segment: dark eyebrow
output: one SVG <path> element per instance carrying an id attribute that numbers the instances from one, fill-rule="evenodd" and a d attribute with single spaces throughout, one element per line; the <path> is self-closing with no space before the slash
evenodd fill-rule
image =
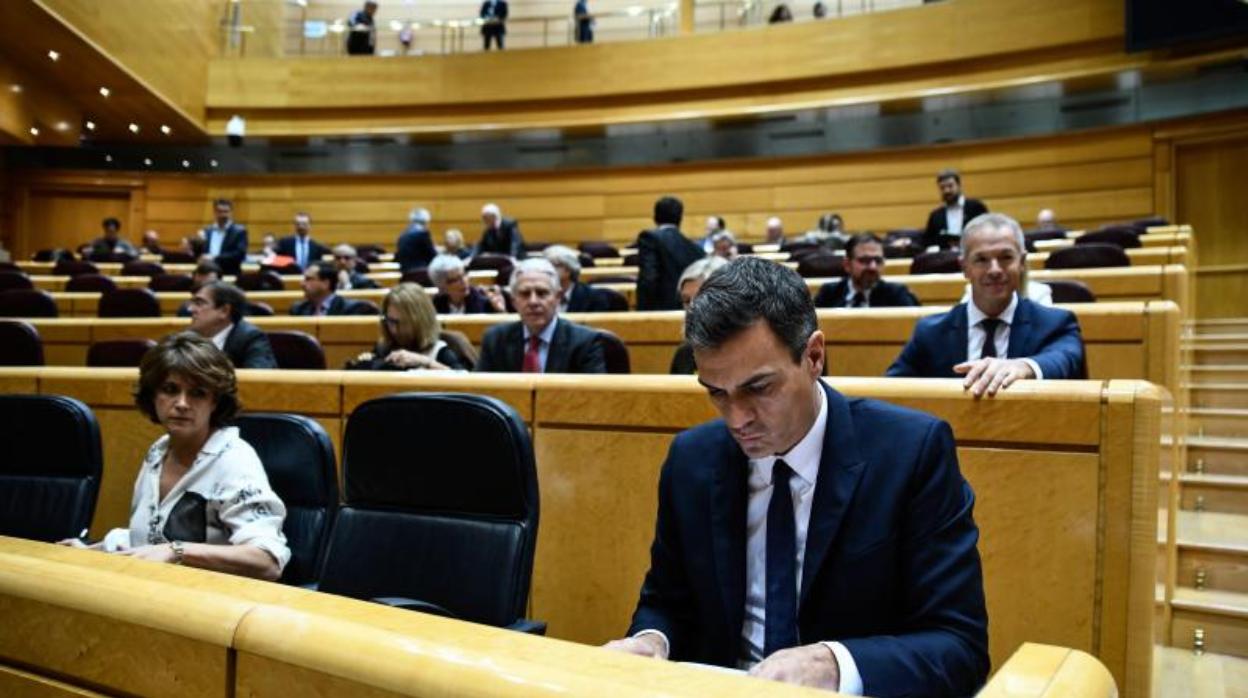
<path id="1" fill-rule="evenodd" d="M 759 383 L 772 378 L 775 374 L 772 372 L 763 372 L 751 376 L 741 383 L 737 388 L 742 388 L 751 387 Z M 706 383 L 699 374 L 696 378 L 700 384 L 707 389 L 713 391 L 717 390 L 721 391 L 725 391 L 726 389 Z"/>

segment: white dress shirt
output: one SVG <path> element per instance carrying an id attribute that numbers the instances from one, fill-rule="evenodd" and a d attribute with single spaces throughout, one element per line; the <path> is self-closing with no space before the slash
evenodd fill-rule
<path id="1" fill-rule="evenodd" d="M 295 246 L 296 258 L 296 262 L 300 267 L 305 269 L 308 267 L 309 237 L 296 235 Z"/>
<path id="2" fill-rule="evenodd" d="M 967 303 L 967 358 L 972 361 L 982 358 L 987 332 L 980 323 L 989 316 L 982 312 L 973 301 Z M 995 344 L 997 358 L 1007 358 L 1011 327 L 1018 304 L 1018 294 L 1014 293 L 1009 304 L 1003 312 L 995 317 L 1003 323 L 996 329 Z M 1030 358 L 1018 357 L 1030 366 L 1037 380 L 1044 378 L 1038 364 Z"/>
<path id="3" fill-rule="evenodd" d="M 951 205 L 947 205 L 945 210 L 946 224 L 945 233 L 952 235 L 960 235 L 963 229 L 965 196 L 961 194 L 955 204 Z"/>
<path id="4" fill-rule="evenodd" d="M 212 337 L 211 340 L 218 349 L 224 351 L 226 342 L 230 333 L 234 329 L 234 325 L 232 322 L 224 329 Z"/>
<path id="5" fill-rule="evenodd" d="M 864 307 L 870 307 L 870 298 L 873 286 L 861 291 L 858 290 L 852 279 L 847 282 L 847 292 L 845 300 L 844 307 L 849 308 L 853 308 L 854 299 L 860 295 L 864 298 Z"/>
<path id="6" fill-rule="evenodd" d="M 227 228 L 232 224 L 232 220 L 226 222 L 225 226 L 219 226 L 215 223 L 204 230 L 208 243 L 208 254 L 213 257 L 218 256 L 221 252 Z"/>
<path id="7" fill-rule="evenodd" d="M 546 372 L 547 359 L 558 319 L 557 314 L 551 321 L 539 334 L 539 359 L 542 373 Z M 527 326 L 522 324 L 524 343 L 524 350 L 527 352 L 528 345 L 530 340 L 531 334 Z"/>

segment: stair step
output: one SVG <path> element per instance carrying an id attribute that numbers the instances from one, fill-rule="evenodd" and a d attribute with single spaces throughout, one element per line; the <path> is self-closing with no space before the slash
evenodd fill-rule
<path id="1" fill-rule="evenodd" d="M 1243 698 L 1243 686 L 1248 686 L 1248 659 L 1223 654 L 1207 653 L 1197 656 L 1190 649 L 1157 646 L 1154 650 L 1153 675 L 1153 698 L 1190 698 L 1197 696 L 1204 698 Z"/>
<path id="2" fill-rule="evenodd" d="M 1248 438 L 1223 437 L 1207 435 L 1203 437 L 1190 435 L 1186 440 L 1187 450 L 1187 472 L 1197 472 L 1202 470 L 1206 473 L 1215 474 L 1248 476 Z"/>
<path id="3" fill-rule="evenodd" d="M 1236 365 L 1248 363 L 1248 343 L 1208 343 L 1197 341 L 1187 346 L 1190 350 L 1193 363 L 1197 365 Z"/>
<path id="4" fill-rule="evenodd" d="M 1195 611 L 1241 619 L 1248 620 L 1248 594 L 1219 590 L 1208 589 L 1200 590 L 1184 587 L 1176 587 L 1171 603 L 1173 609 Z"/>
<path id="5" fill-rule="evenodd" d="M 1190 366 L 1184 366 L 1181 370 L 1190 376 L 1189 380 L 1191 384 L 1196 385 L 1211 383 L 1223 383 L 1240 384 L 1248 382 L 1248 365 L 1194 365 Z"/>
<path id="6" fill-rule="evenodd" d="M 1248 409 L 1196 407 L 1189 409 L 1187 416 L 1188 433 L 1195 436 L 1228 437 L 1238 437 L 1248 439 Z"/>
<path id="7" fill-rule="evenodd" d="M 1176 541 L 1180 549 L 1199 549 L 1248 555 L 1248 516 L 1219 512 L 1181 511 L 1176 512 Z"/>
<path id="8" fill-rule="evenodd" d="M 1188 390 L 1190 403 L 1193 407 L 1204 408 L 1218 408 L 1241 409 L 1248 408 L 1248 383 L 1214 382 L 1204 382 L 1200 383 L 1187 383 L 1182 386 Z"/>
<path id="9" fill-rule="evenodd" d="M 1199 338 L 1209 334 L 1216 335 L 1221 334 L 1248 333 L 1248 318 L 1219 318 L 1215 319 L 1202 319 L 1188 326 L 1195 337 Z"/>
<path id="10" fill-rule="evenodd" d="M 1212 589 L 1198 590 L 1179 586 L 1174 592 L 1171 602 L 1172 619 L 1172 645 L 1183 648 L 1194 648 L 1199 633 L 1206 651 L 1242 657 L 1248 655 L 1248 594 Z"/>

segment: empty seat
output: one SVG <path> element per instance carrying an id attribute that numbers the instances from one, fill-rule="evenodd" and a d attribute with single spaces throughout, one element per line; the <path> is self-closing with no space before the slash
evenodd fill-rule
<path id="1" fill-rule="evenodd" d="M 1124 249 L 1138 248 L 1142 246 L 1139 238 L 1141 230 L 1128 226 L 1109 226 L 1096 231 L 1086 233 L 1074 239 L 1075 245 L 1106 243 L 1115 245 Z"/>
<path id="2" fill-rule="evenodd" d="M 19 320 L 0 321 L 0 366 L 44 366 L 44 359 L 41 338 L 34 326 Z"/>
<path id="3" fill-rule="evenodd" d="M 267 413 L 247 413 L 236 418 L 235 423 L 243 440 L 255 449 L 263 465 L 271 487 L 286 507 L 287 513 L 282 528 L 292 555 L 279 581 L 293 585 L 305 585 L 316 581 L 338 504 L 337 471 L 333 445 L 324 429 L 315 421 L 302 415 Z"/>
<path id="4" fill-rule="evenodd" d="M 610 374 L 626 374 L 631 373 L 630 359 L 628 349 L 621 339 L 610 331 L 598 329 L 597 336 L 599 343 L 602 347 L 606 366 L 606 372 Z"/>
<path id="5" fill-rule="evenodd" d="M 1027 232 L 1023 235 L 1027 252 L 1035 252 L 1037 248 L 1035 243 L 1039 241 L 1056 240 L 1065 239 L 1067 236 L 1067 230 L 1060 228 L 1040 230 Z"/>
<path id="6" fill-rule="evenodd" d="M 153 277 L 159 275 L 164 274 L 165 270 L 160 264 L 154 262 L 138 261 L 131 261 L 123 264 L 121 271 L 122 276 L 146 276 Z"/>
<path id="7" fill-rule="evenodd" d="M 620 255 L 617 248 L 609 243 L 598 241 L 587 241 L 579 243 L 578 247 L 579 251 L 595 258 L 618 258 Z"/>
<path id="8" fill-rule="evenodd" d="M 98 317 L 105 318 L 161 317 L 161 309 L 159 301 L 150 290 L 143 288 L 124 288 L 105 293 L 100 298 L 98 309 Z"/>
<path id="9" fill-rule="evenodd" d="M 53 248 L 51 249 L 43 249 L 36 252 L 32 259 L 38 262 L 51 262 L 65 259 L 72 260 L 76 258 L 72 251 L 61 248 Z"/>
<path id="10" fill-rule="evenodd" d="M 80 274 L 82 275 L 73 276 L 66 282 L 65 290 L 69 292 L 90 292 L 107 293 L 117 290 L 116 284 L 111 277 L 100 274 Z"/>
<path id="11" fill-rule="evenodd" d="M 959 252 L 955 250 L 939 250 L 941 251 L 922 253 L 913 258 L 910 268 L 910 275 L 946 273 L 956 273 L 961 271 L 961 265 L 959 259 Z"/>
<path id="12" fill-rule="evenodd" d="M 1096 301 L 1096 297 L 1084 282 L 1073 280 L 1050 280 L 1043 283 L 1050 287 L 1052 292 L 1052 299 L 1054 303 L 1090 303 Z"/>
<path id="13" fill-rule="evenodd" d="M 33 283 L 27 275 L 21 272 L 5 271 L 0 271 L 0 291 L 18 289 L 18 290 L 34 288 Z"/>
<path id="14" fill-rule="evenodd" d="M 375 263 L 380 261 L 380 256 L 386 253 L 384 247 L 380 245 L 371 244 L 357 245 L 357 253 L 360 259 L 367 263 Z"/>
<path id="15" fill-rule="evenodd" d="M 148 288 L 154 292 L 189 292 L 193 285 L 193 277 L 188 274 L 170 274 L 166 273 L 156 275 L 151 278 Z"/>
<path id="16" fill-rule="evenodd" d="M 21 266 L 15 263 L 11 262 L 0 261 L 0 272 L 6 272 L 25 273 Z"/>
<path id="17" fill-rule="evenodd" d="M 163 264 L 192 264 L 197 261 L 196 256 L 190 253 L 184 252 L 163 252 L 161 255 L 161 260 Z"/>
<path id="18" fill-rule="evenodd" d="M 274 331 L 266 333 L 278 365 L 279 369 L 309 369 L 322 370 L 326 368 L 326 361 L 322 347 L 316 339 L 307 333 L 296 331 Z"/>
<path id="19" fill-rule="evenodd" d="M 607 312 L 626 312 L 630 309 L 628 301 L 626 296 L 612 289 L 606 288 L 598 288 L 594 290 L 603 296 L 607 301 Z"/>
<path id="20" fill-rule="evenodd" d="M 279 275 L 271 271 L 262 271 L 260 272 L 244 272 L 237 275 L 235 284 L 244 291 L 271 291 L 284 289 L 284 283 Z"/>
<path id="21" fill-rule="evenodd" d="M 496 270 L 497 274 L 495 283 L 501 286 L 509 284 L 511 275 L 514 268 L 514 262 L 510 256 L 496 253 L 480 253 L 473 257 L 467 267 L 467 271 L 482 270 Z"/>
<path id="22" fill-rule="evenodd" d="M 1117 245 L 1105 243 L 1086 243 L 1052 251 L 1045 262 L 1045 269 L 1061 269 L 1130 266 L 1130 260 L 1123 249 Z"/>
<path id="23" fill-rule="evenodd" d="M 530 587 L 539 516 L 537 474 L 528 429 L 513 408 L 491 397 L 459 394 L 410 393 L 385 396 L 359 405 L 348 419 L 343 447 L 344 502 L 336 517 L 320 581 L 320 591 L 364 599 L 386 599 L 391 604 L 480 623 L 542 633 L 545 627 L 522 621 Z"/>
<path id="24" fill-rule="evenodd" d="M 0 442 L 4 443 L 5 454 L 0 460 L 0 534 L 44 541 L 54 541 L 78 536 L 90 524 L 96 503 L 102 468 L 101 444 L 96 418 L 86 405 L 73 398 L 51 395 L 0 395 Z"/>
<path id="25" fill-rule="evenodd" d="M 596 266 L 595 258 L 583 252 L 578 252 L 578 260 L 582 268 L 591 268 Z"/>
<path id="26" fill-rule="evenodd" d="M 88 367 L 138 367 L 144 355 L 152 348 L 156 346 L 156 341 L 149 339 L 124 339 L 120 340 L 110 340 L 92 343 L 89 349 L 86 362 Z"/>
<path id="27" fill-rule="evenodd" d="M 843 264 L 844 254 L 820 251 L 820 252 L 803 255 L 798 261 L 798 273 L 804 278 L 838 277 L 846 275 Z"/>
<path id="28" fill-rule="evenodd" d="M 243 313 L 245 316 L 256 317 L 267 317 L 274 316 L 275 312 L 271 306 L 263 302 L 251 301 L 246 301 Z"/>
<path id="29" fill-rule="evenodd" d="M 349 299 L 343 314 L 356 316 L 369 315 L 379 316 L 381 312 L 380 307 L 372 301 L 367 299 Z"/>
<path id="30" fill-rule="evenodd" d="M 0 292 L 0 317 L 34 318 L 38 317 L 51 318 L 59 317 L 56 302 L 50 294 L 39 289 L 15 289 Z"/>
<path id="31" fill-rule="evenodd" d="M 92 263 L 87 261 L 83 261 L 61 258 L 53 267 L 52 272 L 54 275 L 71 276 L 75 276 L 83 274 L 98 274 L 100 270 Z"/>

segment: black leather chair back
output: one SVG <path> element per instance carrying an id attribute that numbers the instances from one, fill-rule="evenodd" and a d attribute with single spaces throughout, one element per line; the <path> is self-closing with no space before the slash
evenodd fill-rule
<path id="1" fill-rule="evenodd" d="M 627 374 L 631 373 L 630 359 L 628 349 L 621 339 L 610 331 L 598 329 L 597 333 L 599 342 L 603 349 L 607 374 Z"/>
<path id="2" fill-rule="evenodd" d="M 598 288 L 594 291 L 602 295 L 607 301 L 607 312 L 625 312 L 629 311 L 629 304 L 626 296 L 612 289 L 606 288 Z"/>
<path id="3" fill-rule="evenodd" d="M 508 255 L 493 253 L 479 253 L 472 258 L 466 267 L 466 271 L 485 270 L 497 270 L 495 282 L 497 285 L 504 286 L 508 285 L 515 265 L 513 259 Z"/>
<path id="4" fill-rule="evenodd" d="M 1099 230 L 1086 233 L 1074 239 L 1075 245 L 1104 243 L 1102 244 L 1112 244 L 1124 249 L 1138 248 L 1142 246 L 1140 239 L 1140 230 L 1130 226 L 1109 226 Z"/>
<path id="5" fill-rule="evenodd" d="M 537 474 L 528 430 L 513 408 L 491 397 L 460 394 L 408 393 L 382 397 L 361 404 L 348 419 L 343 450 L 344 503 L 335 523 L 321 577 L 320 590 L 357 598 L 406 597 L 440 606 L 464 620 L 505 627 L 523 617 L 530 586 L 539 517 Z"/>
<path id="6" fill-rule="evenodd" d="M 0 261 L 0 272 L 6 272 L 25 273 L 21 266 L 13 262 L 8 262 Z"/>
<path id="7" fill-rule="evenodd" d="M 193 285 L 193 279 L 191 275 L 179 273 L 177 274 L 161 274 L 153 276 L 150 281 L 148 288 L 154 292 L 189 292 Z"/>
<path id="8" fill-rule="evenodd" d="M 798 261 L 798 274 L 804 278 L 842 277 L 846 274 L 843 264 L 844 255 L 840 253 L 821 252 L 802 255 Z"/>
<path id="9" fill-rule="evenodd" d="M 620 275 L 596 276 L 586 281 L 587 285 L 596 286 L 604 284 L 636 283 L 636 277 L 631 275 L 622 274 Z"/>
<path id="10" fill-rule="evenodd" d="M 939 250 L 941 251 L 922 253 L 913 258 L 910 269 L 910 275 L 945 273 L 956 273 L 961 271 L 961 265 L 959 261 L 959 252 L 955 250 Z"/>
<path id="11" fill-rule="evenodd" d="M 183 252 L 163 252 L 161 256 L 161 260 L 163 264 L 191 264 L 196 262 L 196 258 L 194 254 Z"/>
<path id="12" fill-rule="evenodd" d="M 76 276 L 82 274 L 99 274 L 98 268 L 92 262 L 61 258 L 54 266 L 52 272 L 55 275 L 61 275 Z"/>
<path id="13" fill-rule="evenodd" d="M 88 367 L 138 367 L 144 355 L 152 348 L 156 347 L 156 341 L 149 339 L 121 339 L 96 342 L 91 345 L 88 351 L 86 363 Z"/>
<path id="14" fill-rule="evenodd" d="M 96 419 L 86 405 L 73 398 L 51 395 L 0 395 L 0 443 L 4 443 L 4 454 L 0 458 L 0 534 L 49 542 L 76 536 L 89 525 L 95 508 L 102 471 L 101 443 Z"/>
<path id="15" fill-rule="evenodd" d="M 236 418 L 235 422 L 243 439 L 255 449 L 264 467 L 271 487 L 284 504 L 288 512 L 282 529 L 292 554 L 280 581 L 294 585 L 302 585 L 317 581 L 329 535 L 338 506 L 338 490 L 336 464 L 333 445 L 325 431 L 316 421 L 302 415 L 269 413 L 249 413 Z"/>
<path id="16" fill-rule="evenodd" d="M 386 253 L 385 249 L 382 245 L 368 244 L 357 246 L 357 253 L 360 259 L 367 263 L 375 263 L 380 261 L 380 256 Z"/>
<path id="17" fill-rule="evenodd" d="M 1169 225 L 1169 220 L 1164 217 L 1156 216 L 1150 216 L 1132 221 L 1131 225 L 1143 229 L 1147 229 L 1148 227 L 1163 226 Z"/>
<path id="18" fill-rule="evenodd" d="M 72 276 L 66 283 L 65 288 L 66 292 L 91 292 L 108 293 L 117 289 L 116 284 L 111 277 L 104 275 L 92 273 Z"/>
<path id="19" fill-rule="evenodd" d="M 0 291 L 11 290 L 21 290 L 34 288 L 33 283 L 27 275 L 19 271 L 0 271 Z"/>
<path id="20" fill-rule="evenodd" d="M 142 261 L 131 261 L 123 264 L 121 271 L 122 276 L 146 276 L 153 277 L 166 273 L 162 265 L 158 263 Z"/>
<path id="21" fill-rule="evenodd" d="M 376 316 L 380 316 L 381 310 L 379 306 L 371 300 L 365 299 L 349 299 L 344 311 L 344 315 L 362 316 L 369 315 Z"/>
<path id="22" fill-rule="evenodd" d="M 585 241 L 578 244 L 578 250 L 594 258 L 618 258 L 620 254 L 618 249 L 610 243 L 598 241 Z"/>
<path id="23" fill-rule="evenodd" d="M 1052 251 L 1045 262 L 1045 269 L 1062 269 L 1130 266 L 1130 260 L 1122 248 L 1116 245 L 1105 243 L 1085 243 Z"/>
<path id="24" fill-rule="evenodd" d="M 1065 239 L 1068 231 L 1063 228 L 1051 228 L 1053 229 L 1035 230 L 1024 233 L 1024 239 L 1027 252 L 1037 252 L 1036 242 L 1052 240 Z"/>
<path id="25" fill-rule="evenodd" d="M 284 369 L 305 369 L 324 370 L 326 366 L 326 361 L 323 349 L 317 340 L 309 334 L 299 331 L 273 331 L 266 332 L 279 368 Z"/>
<path id="26" fill-rule="evenodd" d="M 58 317 L 58 311 L 55 301 L 51 295 L 39 289 L 15 289 L 0 292 L 0 317 L 33 318 L 39 317 L 48 318 Z"/>
<path id="27" fill-rule="evenodd" d="M 44 359 L 41 338 L 36 329 L 28 323 L 18 320 L 0 321 L 0 366 L 44 366 Z"/>
<path id="28" fill-rule="evenodd" d="M 70 250 L 62 248 L 54 248 L 50 249 L 41 249 L 36 252 L 32 259 L 37 262 L 50 262 L 65 259 L 71 260 L 75 259 L 74 253 Z"/>
<path id="29" fill-rule="evenodd" d="M 98 307 L 98 315 L 102 318 L 161 317 L 161 309 L 159 301 L 153 292 L 145 288 L 123 288 L 102 294 Z"/>
<path id="30" fill-rule="evenodd" d="M 428 272 L 427 268 L 423 267 L 419 267 L 402 273 L 401 283 L 416 283 L 424 287 L 431 287 L 435 286 Z"/>
<path id="31" fill-rule="evenodd" d="M 262 271 L 260 272 L 244 272 L 237 275 L 236 280 L 237 287 L 245 291 L 265 291 L 284 290 L 284 285 L 281 276 L 271 271 Z"/>
<path id="32" fill-rule="evenodd" d="M 1075 280 L 1051 280 L 1043 282 L 1051 288 L 1053 303 L 1089 303 L 1096 302 L 1096 297 L 1088 287 L 1083 282 Z"/>
<path id="33" fill-rule="evenodd" d="M 275 315 L 274 309 L 266 303 L 253 301 L 245 301 L 245 305 L 243 314 L 246 316 L 257 317 L 270 317 Z"/>

